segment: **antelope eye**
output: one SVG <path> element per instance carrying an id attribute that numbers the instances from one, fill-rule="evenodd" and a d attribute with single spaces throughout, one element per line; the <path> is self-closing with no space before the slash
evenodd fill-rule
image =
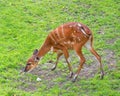
<path id="1" fill-rule="evenodd" d="M 36 57 L 37 60 L 39 60 L 39 57 Z"/>
<path id="2" fill-rule="evenodd" d="M 39 61 L 39 57 L 36 57 L 35 60 L 36 62 Z"/>
<path id="3" fill-rule="evenodd" d="M 29 63 L 26 65 L 31 65 L 31 63 Z"/>

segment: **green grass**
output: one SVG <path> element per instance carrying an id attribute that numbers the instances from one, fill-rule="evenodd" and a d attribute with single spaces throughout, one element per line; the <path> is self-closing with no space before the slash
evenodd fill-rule
<path id="1" fill-rule="evenodd" d="M 59 0 L 0 0 L 0 96 L 120 96 L 120 82 L 119 84 L 120 78 L 120 37 L 120 1 L 118 0 Z M 95 48 L 102 56 L 106 74 L 104 79 L 102 80 L 99 79 L 99 74 L 97 74 L 92 78 L 85 79 L 81 77 L 79 77 L 76 83 L 72 83 L 70 79 L 68 81 L 66 78 L 68 71 L 66 67 L 68 67 L 63 65 L 61 61 L 57 69 L 51 73 L 52 75 L 59 74 L 60 71 L 62 71 L 60 75 L 57 75 L 57 77 L 49 80 L 49 78 L 41 82 L 37 82 L 36 79 L 38 75 L 34 74 L 28 74 L 24 76 L 19 75 L 20 70 L 25 66 L 26 61 L 31 55 L 34 49 L 38 48 L 41 46 L 49 32 L 58 26 L 66 22 L 70 22 L 72 21 L 77 22 L 81 22 L 89 26 L 93 32 L 95 40 L 94 43 Z M 108 63 L 105 55 L 106 55 L 104 50 L 111 50 L 114 54 L 114 58 L 110 57 L 116 61 L 116 65 L 115 69 L 111 70 L 107 67 Z M 42 61 L 42 65 L 49 60 L 51 57 L 48 53 Z M 49 74 L 49 68 L 45 66 L 44 71 Z M 94 60 L 89 60 L 87 62 L 89 66 Z M 84 53 L 90 55 L 88 51 L 84 50 Z M 55 56 L 52 56 L 52 59 L 55 59 Z M 34 86 L 35 90 L 30 88 Z M 39 76 L 44 78 L 46 76 Z M 72 61 L 75 62 L 77 61 Z"/>

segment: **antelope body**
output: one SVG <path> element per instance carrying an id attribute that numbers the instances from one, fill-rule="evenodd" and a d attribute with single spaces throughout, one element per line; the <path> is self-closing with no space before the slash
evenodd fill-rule
<path id="1" fill-rule="evenodd" d="M 75 50 L 80 60 L 79 66 L 77 72 L 75 74 L 72 81 L 74 82 L 78 76 L 82 67 L 85 62 L 85 59 L 82 53 L 82 47 L 84 46 L 88 49 L 89 49 L 92 54 L 96 57 L 99 62 L 100 66 L 101 73 L 101 77 L 102 79 L 104 75 L 103 66 L 102 68 L 101 58 L 95 50 L 94 51 L 93 44 L 93 35 L 90 29 L 85 25 L 81 23 L 75 22 L 72 22 L 61 25 L 54 30 L 49 33 L 45 41 L 39 50 L 35 50 L 32 56 L 28 59 L 27 64 L 24 71 L 26 72 L 31 70 L 35 68 L 38 64 L 39 60 L 47 53 L 51 50 L 52 51 L 56 53 L 57 53 L 57 59 L 55 64 L 52 69 L 53 70 L 55 69 L 58 63 L 59 57 L 62 55 L 64 55 L 66 62 L 67 62 L 70 73 L 70 77 L 72 77 L 73 75 L 73 71 L 71 66 L 69 62 L 69 54 L 68 50 Z"/>

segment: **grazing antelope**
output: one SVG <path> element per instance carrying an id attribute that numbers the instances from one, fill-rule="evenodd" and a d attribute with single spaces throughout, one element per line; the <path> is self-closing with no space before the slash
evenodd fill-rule
<path id="1" fill-rule="evenodd" d="M 56 53 L 57 53 L 57 59 L 55 64 L 52 69 L 52 70 L 56 70 L 55 69 L 58 63 L 60 56 L 64 54 L 65 59 L 68 65 L 68 66 L 70 73 L 70 77 L 72 77 L 73 75 L 73 71 L 70 63 L 69 62 L 69 54 L 68 50 L 75 50 L 80 60 L 79 66 L 77 72 L 75 74 L 72 81 L 75 82 L 78 75 L 79 74 L 82 67 L 85 62 L 85 59 L 82 53 L 82 47 L 84 46 L 88 49 L 89 49 L 92 54 L 96 57 L 99 62 L 100 66 L 101 74 L 101 80 L 104 76 L 104 73 L 101 61 L 101 57 L 98 54 L 93 47 L 93 35 L 90 29 L 85 25 L 81 23 L 75 22 L 71 22 L 62 25 L 58 27 L 54 30 L 49 33 L 45 41 L 39 50 L 36 49 L 33 53 L 32 57 L 29 58 L 27 62 L 27 64 L 24 70 L 24 72 L 26 72 L 30 71 L 35 68 L 38 64 L 38 63 L 43 56 L 51 50 L 52 51 Z"/>

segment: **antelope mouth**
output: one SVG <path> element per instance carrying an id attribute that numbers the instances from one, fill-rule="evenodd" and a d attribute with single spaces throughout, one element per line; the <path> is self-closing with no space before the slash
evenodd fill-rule
<path id="1" fill-rule="evenodd" d="M 20 71 L 20 74 L 23 75 L 23 74 L 31 72 L 33 69 L 28 70 L 28 71 L 24 69 L 25 70 Z"/>

